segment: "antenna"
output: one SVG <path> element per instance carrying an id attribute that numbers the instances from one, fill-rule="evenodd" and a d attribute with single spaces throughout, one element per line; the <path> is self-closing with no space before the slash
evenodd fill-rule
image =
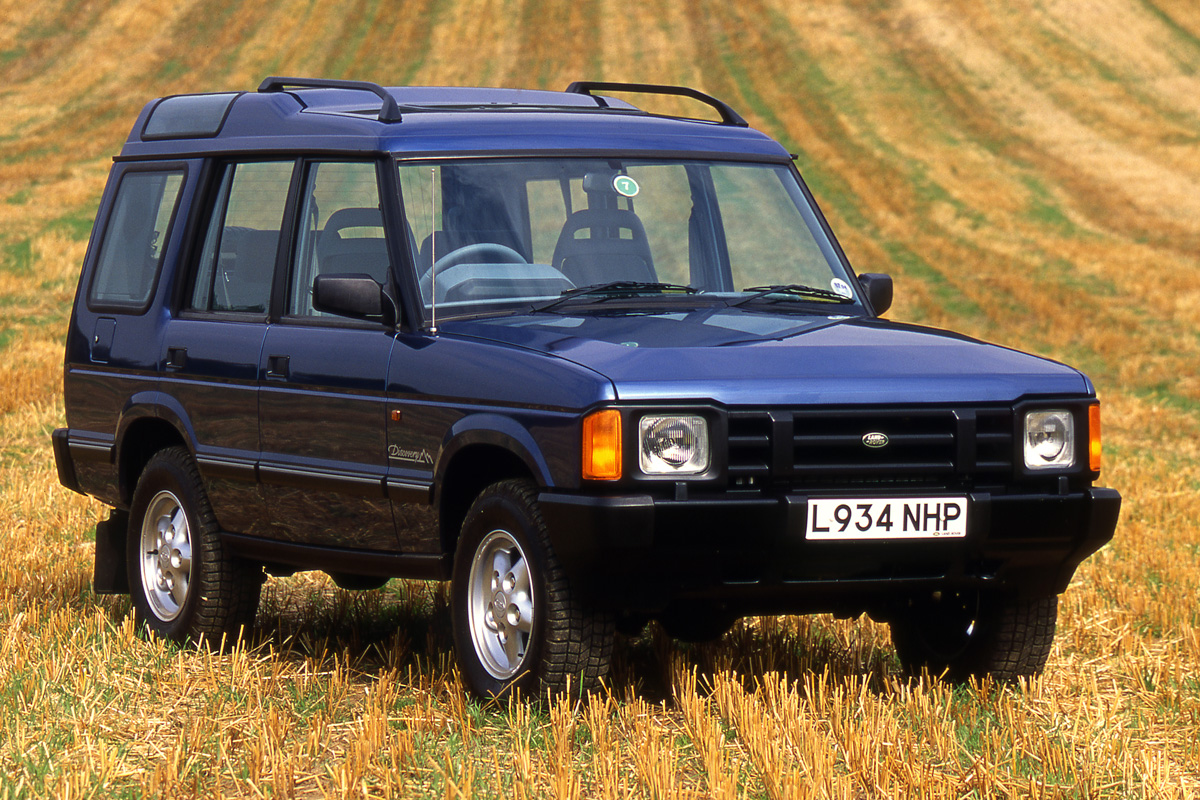
<path id="1" fill-rule="evenodd" d="M 437 230 L 435 226 L 436 206 L 436 167 L 431 167 L 430 221 L 431 239 L 431 306 L 432 322 L 430 332 L 436 336 L 437 332 L 437 323 L 436 310 L 437 298 L 436 275 L 437 253 L 436 247 L 437 241 Z"/>

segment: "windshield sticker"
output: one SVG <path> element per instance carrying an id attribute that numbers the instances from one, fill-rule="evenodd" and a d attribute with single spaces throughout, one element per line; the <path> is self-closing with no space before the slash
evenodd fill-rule
<path id="1" fill-rule="evenodd" d="M 853 298 L 853 293 L 851 288 L 847 282 L 839 278 L 833 278 L 830 283 L 832 290 L 837 294 L 846 298 Z"/>
<path id="2" fill-rule="evenodd" d="M 616 192 L 621 195 L 629 198 L 633 198 L 639 193 L 640 189 L 639 185 L 632 177 L 625 175 L 616 175 L 613 180 L 613 186 Z"/>

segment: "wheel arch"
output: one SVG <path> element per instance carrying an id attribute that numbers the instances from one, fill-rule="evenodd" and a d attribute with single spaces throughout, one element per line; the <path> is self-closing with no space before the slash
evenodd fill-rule
<path id="1" fill-rule="evenodd" d="M 452 428 L 448 435 L 448 442 L 440 452 L 435 471 L 435 490 L 434 503 L 439 513 L 439 533 L 442 551 L 451 554 L 455 548 L 461 527 L 471 503 L 486 487 L 503 480 L 516 478 L 529 479 L 542 488 L 553 484 L 550 470 L 530 432 L 511 418 L 486 413 L 465 418 Z"/>
<path id="2" fill-rule="evenodd" d="M 182 419 L 169 407 L 157 402 L 161 396 L 156 396 L 153 402 L 137 402 L 138 398 L 133 398 L 122 414 L 116 438 L 115 458 L 117 469 L 119 497 L 126 508 L 130 505 L 137 482 L 146 465 L 155 453 L 168 447 L 181 446 L 194 453 L 189 432 Z"/>

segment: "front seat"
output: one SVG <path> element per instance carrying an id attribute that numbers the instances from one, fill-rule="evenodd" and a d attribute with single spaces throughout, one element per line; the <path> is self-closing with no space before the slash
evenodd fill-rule
<path id="1" fill-rule="evenodd" d="M 390 263 L 383 231 L 383 221 L 380 209 L 347 207 L 339 209 L 331 214 L 319 239 L 316 248 L 321 274 L 366 273 L 383 285 L 387 282 Z M 370 235 L 362 236 L 346 236 L 342 233 L 352 229 L 366 229 Z"/>
<path id="2" fill-rule="evenodd" d="M 568 217 L 554 250 L 552 264 L 577 286 L 587 286 L 618 281 L 653 282 L 657 280 L 648 241 L 642 222 L 634 212 L 620 209 L 598 209 L 590 208 L 577 211 Z"/>

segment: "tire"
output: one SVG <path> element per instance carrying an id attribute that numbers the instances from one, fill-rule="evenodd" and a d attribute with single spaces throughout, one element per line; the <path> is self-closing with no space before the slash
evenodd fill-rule
<path id="1" fill-rule="evenodd" d="M 197 468 L 186 448 L 174 447 L 159 451 L 149 461 L 137 483 L 131 505 L 127 552 L 128 581 L 137 622 L 156 636 L 178 642 L 201 641 L 214 648 L 237 640 L 254 622 L 263 575 L 261 571 L 229 554 L 224 546 Z"/>
<path id="2" fill-rule="evenodd" d="M 477 497 L 466 516 L 454 560 L 452 580 L 452 620 L 457 662 L 467 688 L 484 699 L 518 691 L 537 698 L 568 693 L 575 695 L 597 688 L 609 667 L 614 636 L 614 616 L 588 609 L 573 590 L 555 555 L 536 498 L 536 487 L 526 480 L 507 480 L 488 487 Z"/>
<path id="3" fill-rule="evenodd" d="M 1057 614 L 1057 595 L 1042 595 L 1026 597 L 980 595 L 973 593 L 953 593 L 914 602 L 890 623 L 893 642 L 902 666 L 909 675 L 918 676 L 925 670 L 935 676 L 944 674 L 951 681 L 960 682 L 989 675 L 995 680 L 1008 683 L 1040 674 L 1045 666 L 1054 638 Z"/>

